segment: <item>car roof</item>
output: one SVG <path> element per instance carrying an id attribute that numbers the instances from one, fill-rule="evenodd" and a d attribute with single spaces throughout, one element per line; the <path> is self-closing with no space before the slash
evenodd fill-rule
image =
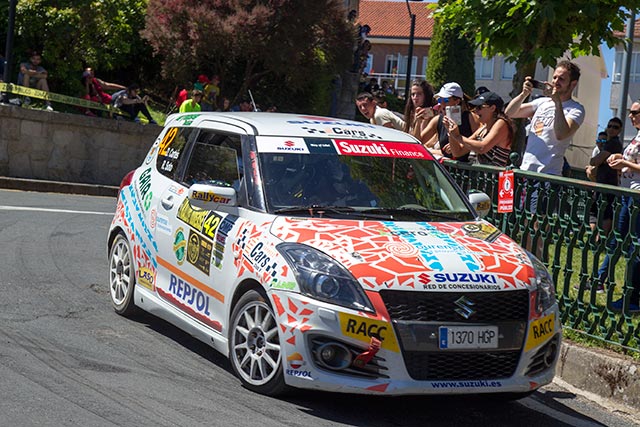
<path id="1" fill-rule="evenodd" d="M 185 125 L 206 128 L 214 128 L 221 123 L 232 125 L 243 129 L 247 134 L 267 136 L 299 137 L 337 138 L 379 140 L 420 143 L 414 137 L 404 132 L 385 127 L 352 120 L 310 115 L 292 114 L 268 112 L 201 112 L 199 113 L 184 113 L 169 115 L 164 126 L 181 126 Z"/>

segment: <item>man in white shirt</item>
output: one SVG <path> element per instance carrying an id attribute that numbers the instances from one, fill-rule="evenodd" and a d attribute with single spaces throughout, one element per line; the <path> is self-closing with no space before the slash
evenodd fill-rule
<path id="1" fill-rule="evenodd" d="M 584 120 L 585 112 L 584 107 L 572 98 L 572 93 L 578 83 L 581 71 L 577 65 L 569 61 L 563 60 L 556 65 L 551 82 L 543 82 L 545 86 L 543 92 L 545 96 L 527 103 L 522 103 L 531 93 L 533 89 L 533 79 L 526 76 L 522 92 L 511 101 L 504 112 L 511 118 L 531 118 L 531 125 L 526 148 L 520 169 L 555 175 L 562 175 L 563 158 L 566 150 L 570 146 L 571 139 Z"/>
<path id="2" fill-rule="evenodd" d="M 399 130 L 403 130 L 404 126 L 404 121 L 401 119 L 391 111 L 377 105 L 372 94 L 367 92 L 361 92 L 356 98 L 356 105 L 358 109 L 365 117 L 369 119 L 370 123 L 392 128 Z"/>

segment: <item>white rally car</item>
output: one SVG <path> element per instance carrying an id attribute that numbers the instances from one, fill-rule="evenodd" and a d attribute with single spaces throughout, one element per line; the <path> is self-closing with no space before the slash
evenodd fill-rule
<path id="1" fill-rule="evenodd" d="M 475 212 L 489 209 L 490 201 L 483 192 L 465 196 L 443 168 L 417 140 L 402 132 L 358 122 L 320 117 L 270 113 L 190 113 L 171 115 L 141 166 L 124 177 L 108 238 L 110 296 L 116 312 L 128 316 L 139 308 L 171 322 L 229 357 L 233 369 L 246 388 L 275 396 L 293 387 L 352 393 L 389 394 L 500 393 L 511 398 L 523 396 L 552 381 L 562 336 L 553 282 L 543 264 Z"/>

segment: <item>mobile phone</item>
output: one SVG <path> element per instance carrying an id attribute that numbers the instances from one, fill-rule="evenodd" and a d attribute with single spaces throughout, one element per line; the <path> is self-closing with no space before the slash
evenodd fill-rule
<path id="1" fill-rule="evenodd" d="M 546 88 L 546 86 L 545 82 L 540 81 L 536 80 L 531 80 L 531 82 L 533 86 L 533 88 L 543 90 L 547 89 Z"/>
<path id="2" fill-rule="evenodd" d="M 454 106 L 447 106 L 445 110 L 446 117 L 453 121 L 459 126 L 462 124 L 461 115 L 461 107 L 458 105 Z"/>

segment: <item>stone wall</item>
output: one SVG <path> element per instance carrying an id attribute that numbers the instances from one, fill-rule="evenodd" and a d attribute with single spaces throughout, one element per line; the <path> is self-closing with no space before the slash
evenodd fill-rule
<path id="1" fill-rule="evenodd" d="M 162 128 L 155 125 L 145 125 L 121 120 L 94 118 L 81 115 L 26 109 L 14 106 L 0 105 L 0 176 L 105 185 L 118 185 L 125 174 L 140 165 Z"/>

